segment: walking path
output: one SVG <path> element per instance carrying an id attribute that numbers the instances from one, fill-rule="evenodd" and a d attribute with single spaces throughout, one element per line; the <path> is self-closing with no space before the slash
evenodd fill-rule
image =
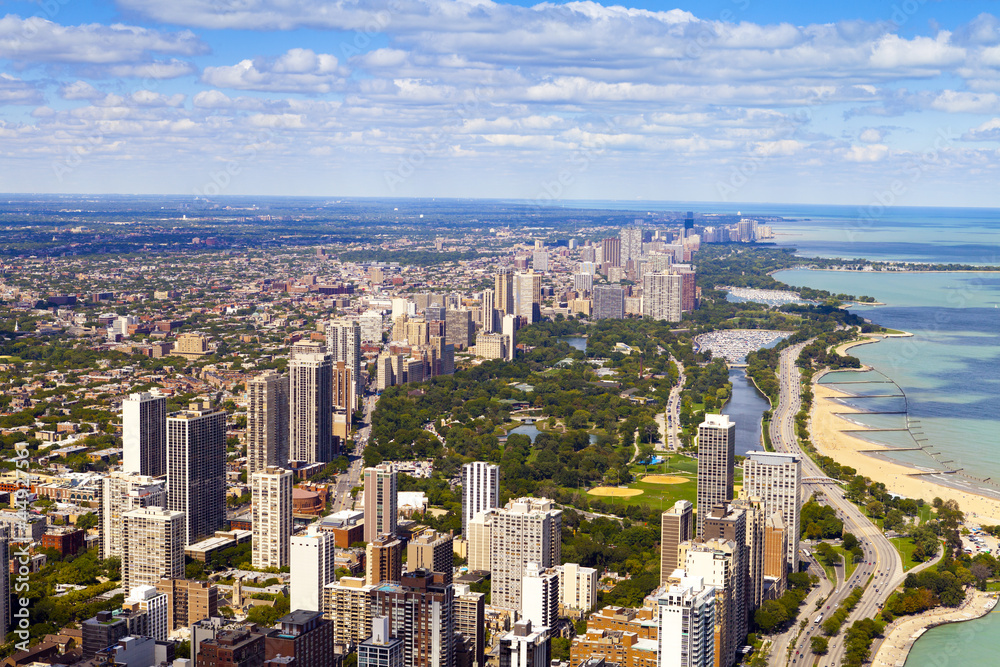
<path id="1" fill-rule="evenodd" d="M 885 638 L 872 660 L 873 667 L 902 667 L 912 646 L 928 629 L 945 623 L 964 621 L 981 617 L 993 609 L 997 602 L 996 593 L 986 593 L 973 590 L 959 608 L 937 608 L 916 616 L 901 617 L 885 628 Z"/>

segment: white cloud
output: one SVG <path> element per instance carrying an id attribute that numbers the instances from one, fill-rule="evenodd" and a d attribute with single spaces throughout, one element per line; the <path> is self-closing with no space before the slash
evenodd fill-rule
<path id="1" fill-rule="evenodd" d="M 74 82 L 65 84 L 61 87 L 60 94 L 65 100 L 93 100 L 101 98 L 105 95 L 99 91 L 90 84 L 80 80 Z"/>
<path id="2" fill-rule="evenodd" d="M 859 139 L 863 142 L 870 144 L 879 143 L 882 139 L 882 133 L 880 130 L 873 128 L 866 128 L 859 134 Z"/>
<path id="3" fill-rule="evenodd" d="M 993 118 L 985 122 L 975 128 L 971 129 L 962 136 L 962 139 L 969 141 L 995 141 L 1000 140 L 1000 118 Z"/>
<path id="4" fill-rule="evenodd" d="M 329 54 L 319 54 L 307 49 L 293 49 L 273 60 L 258 59 L 254 60 L 247 59 L 231 66 L 206 67 L 201 78 L 203 83 L 221 88 L 275 92 L 293 92 L 323 94 L 342 88 L 346 71 L 338 65 L 337 57 Z"/>
<path id="5" fill-rule="evenodd" d="M 889 153 L 889 149 L 886 145 L 880 144 L 872 144 L 863 146 L 854 145 L 844 153 L 844 159 L 851 162 L 878 162 L 884 159 Z"/>
<path id="6" fill-rule="evenodd" d="M 39 104 L 42 100 L 42 94 L 34 84 L 12 76 L 5 73 L 0 73 L 0 104 L 21 105 L 30 105 Z"/>
<path id="7" fill-rule="evenodd" d="M 0 17 L 0 57 L 24 63 L 79 63 L 105 65 L 145 61 L 152 52 L 191 56 L 206 53 L 208 48 L 192 31 L 168 32 L 121 24 L 89 24 L 74 26 L 64 26 L 39 17 L 22 18 L 15 15 Z"/>

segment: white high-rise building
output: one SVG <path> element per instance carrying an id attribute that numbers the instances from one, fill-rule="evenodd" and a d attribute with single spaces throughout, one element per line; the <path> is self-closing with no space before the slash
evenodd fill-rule
<path id="1" fill-rule="evenodd" d="M 718 504 L 732 502 L 733 496 L 735 453 L 735 423 L 726 415 L 707 414 L 703 423 L 699 425 L 697 448 L 698 446 L 696 535 L 700 538 L 704 537 L 704 522 L 706 517 Z"/>
<path id="2" fill-rule="evenodd" d="M 521 609 L 521 585 L 528 563 L 536 563 L 544 569 L 560 564 L 562 511 L 556 508 L 550 499 L 527 497 L 509 501 L 503 509 L 494 512 L 491 539 L 491 605 L 498 607 L 516 610 Z"/>
<path id="3" fill-rule="evenodd" d="M 468 524 L 478 513 L 499 507 L 499 466 L 484 462 L 477 461 L 463 465 L 462 478 L 463 495 L 462 516 L 462 532 L 468 539 Z"/>
<path id="4" fill-rule="evenodd" d="M 746 572 L 739 572 L 739 560 L 738 547 L 734 542 L 720 539 L 710 539 L 703 543 L 687 542 L 681 545 L 679 551 L 683 557 L 683 568 L 688 576 L 703 579 L 705 584 L 713 586 L 716 594 L 715 621 L 722 664 L 734 664 L 738 641 L 743 638 L 737 636 L 737 626 L 741 613 L 740 606 L 747 603 L 738 593 L 742 590 L 737 584 L 736 577 L 746 577 Z"/>
<path id="5" fill-rule="evenodd" d="M 327 338 L 327 349 L 330 354 L 334 365 L 339 361 L 345 362 L 352 375 L 355 396 L 362 396 L 364 388 L 361 375 L 361 344 L 363 336 L 360 323 L 352 320 L 343 320 L 329 323 L 326 328 Z"/>
<path id="6" fill-rule="evenodd" d="M 643 289 L 642 294 L 641 313 L 644 318 L 674 322 L 679 322 L 682 318 L 683 290 L 683 276 L 678 273 L 645 272 L 642 278 Z"/>
<path id="7" fill-rule="evenodd" d="M 134 393 L 122 401 L 123 427 L 123 454 L 122 471 L 143 475 L 158 476 L 166 474 L 166 398 L 149 393 Z"/>
<path id="8" fill-rule="evenodd" d="M 382 343 L 383 316 L 381 312 L 377 310 L 368 310 L 361 314 L 359 318 L 359 323 L 361 330 L 361 334 L 362 342 L 367 342 Z"/>
<path id="9" fill-rule="evenodd" d="M 186 518 L 186 537 L 183 547 L 213 535 L 224 526 L 226 506 L 225 493 L 226 431 L 226 413 L 214 410 L 206 402 L 200 405 L 194 403 L 189 410 L 172 413 L 167 420 L 168 467 L 167 472 L 167 508 L 182 512 Z"/>
<path id="10" fill-rule="evenodd" d="M 568 563 L 554 567 L 559 577 L 559 602 L 565 613 L 570 610 L 588 613 L 595 606 L 598 580 L 598 573 L 595 568 L 583 567 L 575 563 Z"/>
<path id="11" fill-rule="evenodd" d="M 395 536 L 397 524 L 397 473 L 389 464 L 381 464 L 374 467 L 365 469 L 363 474 L 364 488 L 364 510 L 365 514 L 364 537 L 365 541 L 370 543 L 381 535 Z"/>
<path id="12" fill-rule="evenodd" d="M 124 553 L 122 560 L 122 579 L 125 590 L 131 590 L 137 586 L 155 586 L 162 578 L 181 579 L 185 577 L 185 516 L 183 512 L 169 510 L 158 507 L 145 507 L 123 513 Z"/>
<path id="13" fill-rule="evenodd" d="M 499 664 L 503 667 L 549 667 L 551 654 L 551 633 L 549 627 L 537 626 L 525 619 L 514 623 L 511 630 L 499 638 Z"/>
<path id="14" fill-rule="evenodd" d="M 142 585 L 132 588 L 129 595 L 123 602 L 123 609 L 146 612 L 149 626 L 149 636 L 158 641 L 166 641 L 169 633 L 168 624 L 168 597 L 166 593 L 158 593 L 154 586 L 146 585 Z"/>
<path id="15" fill-rule="evenodd" d="M 496 330 L 497 317 L 496 308 L 496 292 L 492 289 L 485 289 L 482 298 L 481 323 L 481 328 L 484 333 L 494 333 Z"/>
<path id="16" fill-rule="evenodd" d="M 521 618 L 530 620 L 533 626 L 539 626 L 552 627 L 559 615 L 559 574 L 553 569 L 545 569 L 533 562 L 527 564 L 522 580 L 521 601 Z"/>
<path id="17" fill-rule="evenodd" d="M 270 466 L 287 466 L 289 459 L 289 378 L 273 370 L 269 370 L 248 382 L 247 433 L 247 468 L 249 476 Z"/>
<path id="18" fill-rule="evenodd" d="M 658 601 L 658 636 L 657 641 L 658 667 L 712 667 L 715 662 L 714 637 L 715 615 L 715 588 L 704 583 L 702 579 L 688 576 L 681 569 L 681 583 L 670 585 Z"/>
<path id="19" fill-rule="evenodd" d="M 290 607 L 295 610 L 322 611 L 323 591 L 325 586 L 335 581 L 335 539 L 333 533 L 310 528 L 305 535 L 296 535 L 291 538 Z"/>
<path id="20" fill-rule="evenodd" d="M 333 436 L 332 432 L 333 416 L 333 365 L 330 354 L 314 353 L 298 353 L 289 363 L 290 381 L 290 406 L 289 411 L 290 443 L 290 456 L 295 460 L 308 463 L 327 462 L 333 459 Z"/>
<path id="21" fill-rule="evenodd" d="M 491 567 L 492 537 L 494 515 L 499 510 L 489 510 L 478 514 L 468 522 L 466 538 L 468 542 L 468 567 L 471 572 L 489 572 Z"/>
<path id="22" fill-rule="evenodd" d="M 638 260 L 641 256 L 643 233 L 641 228 L 635 227 L 628 227 L 620 229 L 619 236 L 621 242 L 620 251 L 620 260 L 623 267 L 628 260 Z"/>
<path id="23" fill-rule="evenodd" d="M 517 329 L 518 321 L 516 315 L 505 315 L 502 320 L 502 335 L 506 337 L 507 344 L 506 347 L 506 361 L 512 361 L 516 357 L 517 337 Z"/>
<path id="24" fill-rule="evenodd" d="M 798 454 L 758 451 L 750 451 L 744 463 L 744 477 L 742 494 L 745 498 L 757 497 L 763 501 L 768 512 L 780 511 L 788 530 L 787 560 L 793 572 L 798 571 L 798 562 L 801 506 L 801 458 Z"/>
<path id="25" fill-rule="evenodd" d="M 165 478 L 155 478 L 145 475 L 138 475 L 122 471 L 113 471 L 103 480 L 101 528 L 101 557 L 105 559 L 113 557 L 124 558 L 123 516 L 126 512 L 143 507 L 165 507 L 167 502 L 166 485 Z"/>
<path id="26" fill-rule="evenodd" d="M 293 483 L 291 471 L 276 467 L 269 467 L 251 475 L 252 513 L 252 564 L 254 568 L 281 567 L 289 564 L 290 554 L 290 540 L 292 529 L 292 487 Z"/>

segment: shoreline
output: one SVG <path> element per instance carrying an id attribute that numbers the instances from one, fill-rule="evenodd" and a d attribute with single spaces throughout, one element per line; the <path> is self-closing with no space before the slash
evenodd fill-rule
<path id="1" fill-rule="evenodd" d="M 877 455 L 884 452 L 890 454 L 895 448 L 863 440 L 864 431 L 849 418 L 851 414 L 867 414 L 835 399 L 851 398 L 851 394 L 834 389 L 818 381 L 828 373 L 837 371 L 828 370 L 816 374 L 812 380 L 813 402 L 810 412 L 810 430 L 814 447 L 819 455 L 828 456 L 840 464 L 852 467 L 861 475 L 885 484 L 887 490 L 900 496 L 928 501 L 935 497 L 958 502 L 968 522 L 979 524 L 989 521 L 993 524 L 1000 524 L 1000 498 L 978 493 L 971 486 L 958 488 L 940 480 L 927 477 L 936 472 L 892 461 Z M 879 342 L 882 337 L 849 342 L 837 347 L 836 352 L 841 353 L 855 346 Z M 843 430 L 854 429 L 857 436 Z M 861 370 L 875 370 L 865 366 Z"/>
<path id="2" fill-rule="evenodd" d="M 913 646 L 923 637 L 928 630 L 944 625 L 978 620 L 986 616 L 997 606 L 997 593 L 989 593 L 976 590 L 957 608 L 936 608 L 915 616 L 904 616 L 896 620 L 885 629 L 884 638 L 869 662 L 873 665 L 905 665 Z"/>

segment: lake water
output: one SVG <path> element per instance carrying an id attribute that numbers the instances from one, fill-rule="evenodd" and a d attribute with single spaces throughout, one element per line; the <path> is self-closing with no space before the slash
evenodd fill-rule
<path id="1" fill-rule="evenodd" d="M 769 403 L 746 376 L 744 370 L 735 368 L 730 370 L 729 377 L 733 385 L 732 396 L 723 409 L 722 413 L 729 416 L 736 424 L 736 454 L 745 455 L 748 451 L 764 449 L 761 443 L 761 418 L 763 412 L 769 409 Z"/>
<path id="2" fill-rule="evenodd" d="M 566 336 L 561 339 L 577 350 L 586 352 L 587 344 L 587 338 L 582 336 Z"/>
<path id="3" fill-rule="evenodd" d="M 997 664 L 997 646 L 1000 635 L 1000 612 L 991 612 L 982 618 L 966 622 L 949 624 L 930 629 L 915 643 L 905 663 L 905 667 L 975 667 Z"/>
<path id="4" fill-rule="evenodd" d="M 881 325 L 914 333 L 914 338 L 897 338 L 854 348 L 850 353 L 895 382 L 906 395 L 905 405 L 915 433 L 946 461 L 979 479 L 1000 480 L 1000 379 L 993 369 L 1000 366 L 1000 300 L 1000 273 L 859 273 L 795 270 L 776 273 L 777 279 L 789 284 L 854 294 L 869 293 L 887 306 L 859 306 L 851 310 Z M 901 452 L 888 457 L 905 464 L 941 468 L 938 461 L 921 452 Z M 908 433 L 888 432 L 866 436 L 870 440 L 892 446 L 914 446 Z M 847 402 L 864 409 L 894 410 L 903 404 L 899 399 L 866 399 Z M 885 385 L 846 385 L 841 388 L 857 391 L 864 386 L 869 393 L 891 393 L 876 388 Z M 884 416 L 856 417 L 859 422 L 875 426 L 884 425 Z"/>
<path id="5" fill-rule="evenodd" d="M 508 432 L 511 434 L 519 434 L 528 436 L 533 444 L 538 435 L 542 432 L 534 424 L 526 424 L 517 427 Z M 589 436 L 591 443 L 597 442 L 598 436 L 591 434 Z M 555 434 L 559 434 L 557 430 Z"/>

